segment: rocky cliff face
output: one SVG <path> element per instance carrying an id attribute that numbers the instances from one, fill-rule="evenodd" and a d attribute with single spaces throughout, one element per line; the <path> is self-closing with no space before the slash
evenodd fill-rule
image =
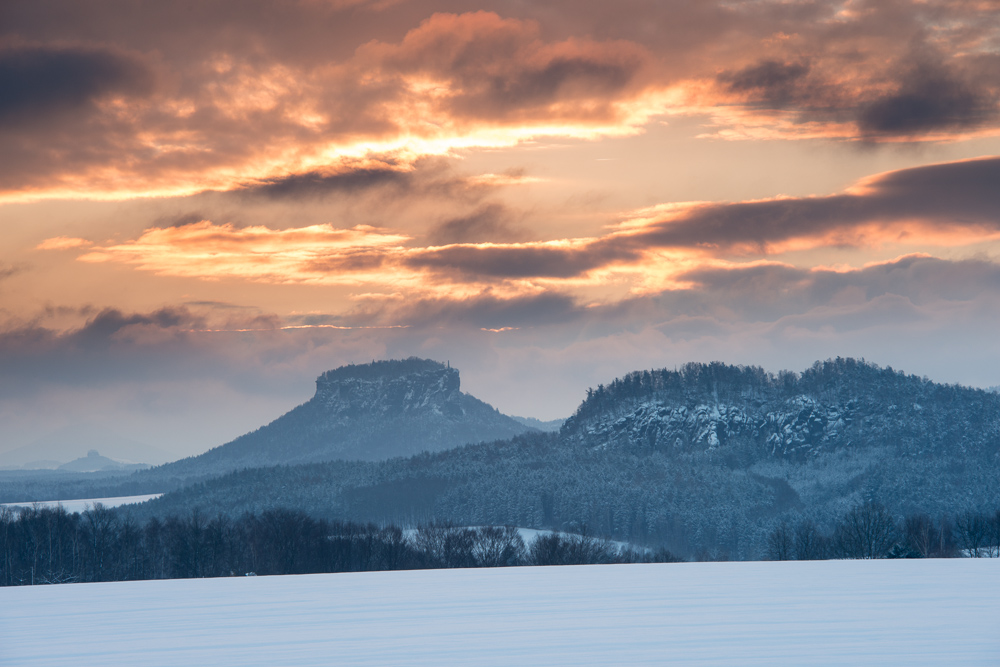
<path id="1" fill-rule="evenodd" d="M 851 433 L 857 408 L 855 404 L 839 405 L 823 404 L 808 396 L 796 396 L 771 410 L 755 410 L 753 406 L 737 405 L 722 403 L 682 405 L 669 405 L 653 400 L 632 405 L 626 414 L 609 419 L 594 419 L 579 431 L 580 441 L 633 448 L 647 448 L 674 452 L 719 451 L 729 448 L 749 449 L 758 454 L 799 459 L 831 450 L 848 442 L 843 439 Z"/>
<path id="2" fill-rule="evenodd" d="M 349 366 L 325 373 L 318 378 L 316 394 L 313 399 L 320 407 L 328 424 L 340 422 L 346 424 L 358 418 L 396 419 L 402 417 L 434 416 L 450 422 L 461 421 L 466 415 L 464 396 L 460 390 L 459 370 L 431 361 L 416 359 L 402 361 L 377 362 L 362 366 Z"/>
<path id="3" fill-rule="evenodd" d="M 267 425 L 206 453 L 168 466 L 190 473 L 213 473 L 219 470 L 344 459 L 371 461 L 446 449 L 470 443 L 507 438 L 531 430 L 487 404 L 461 391 L 458 370 L 431 360 L 411 359 L 346 366 L 322 374 L 317 380 L 317 391 L 312 399 Z"/>
<path id="4" fill-rule="evenodd" d="M 592 393 L 564 429 L 564 435 L 582 445 L 684 454 L 697 453 L 737 456 L 744 461 L 779 460 L 805 462 L 836 451 L 884 448 L 901 457 L 916 458 L 957 456 L 995 462 L 1000 458 L 1000 396 L 992 392 L 936 383 L 850 359 L 839 359 L 817 364 L 803 373 L 774 376 L 755 368 L 692 364 L 680 370 L 634 373 Z"/>

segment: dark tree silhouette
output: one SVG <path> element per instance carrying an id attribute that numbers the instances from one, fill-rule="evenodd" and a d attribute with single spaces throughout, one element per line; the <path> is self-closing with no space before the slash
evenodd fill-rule
<path id="1" fill-rule="evenodd" d="M 876 502 L 867 502 L 852 509 L 837 526 L 834 536 L 836 549 L 842 557 L 854 559 L 874 559 L 887 557 L 896 541 L 897 531 L 895 520 L 885 507 Z"/>

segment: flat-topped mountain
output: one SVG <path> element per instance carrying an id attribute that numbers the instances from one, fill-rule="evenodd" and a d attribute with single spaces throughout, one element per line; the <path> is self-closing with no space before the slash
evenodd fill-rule
<path id="1" fill-rule="evenodd" d="M 166 466 L 161 471 L 203 474 L 238 468 L 313 462 L 342 459 L 371 461 L 446 449 L 469 443 L 507 438 L 532 430 L 461 390 L 459 370 L 432 360 L 410 358 L 346 366 L 322 373 L 316 381 L 316 392 L 313 398 L 263 427 L 207 452 Z"/>

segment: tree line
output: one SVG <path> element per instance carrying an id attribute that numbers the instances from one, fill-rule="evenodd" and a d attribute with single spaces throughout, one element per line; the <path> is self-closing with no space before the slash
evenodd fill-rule
<path id="1" fill-rule="evenodd" d="M 768 535 L 766 557 L 770 560 L 817 560 L 833 558 L 861 559 L 902 558 L 1000 557 L 1000 510 L 990 513 L 967 511 L 954 516 L 945 514 L 935 517 L 925 514 L 908 515 L 900 521 L 884 506 L 876 502 L 867 502 L 853 508 L 842 517 L 829 532 L 822 532 L 811 520 L 804 520 L 794 525 L 783 522 Z"/>
<path id="2" fill-rule="evenodd" d="M 63 507 L 0 508 L 0 586 L 131 580 L 413 569 L 667 562 L 681 561 L 668 550 L 637 549 L 586 534 L 540 533 L 527 544 L 516 527 L 508 526 L 463 527 L 433 522 L 408 531 L 396 526 L 316 519 L 298 510 L 277 509 L 231 518 L 221 514 L 208 518 L 196 510 L 183 517 L 151 518 L 141 525 L 131 514 L 96 505 L 81 513 L 68 513 Z M 808 519 L 794 524 L 782 523 L 767 536 L 767 560 L 983 557 L 1000 557 L 1000 509 L 992 513 L 972 512 L 934 517 L 921 513 L 898 520 L 881 504 L 870 502 L 853 507 L 827 532 Z M 707 551 L 696 559 L 709 559 Z"/>
<path id="3" fill-rule="evenodd" d="M 594 536 L 543 532 L 527 545 L 517 528 L 510 526 L 459 527 L 446 524 L 428 524 L 407 532 L 399 527 L 317 519 L 297 510 L 278 509 L 246 514 L 234 519 L 221 514 L 209 518 L 196 511 L 184 517 L 152 518 L 140 525 L 130 514 L 97 505 L 81 513 L 70 513 L 61 507 L 0 508 L 0 586 L 182 578 L 440 568 L 652 562 L 671 562 L 680 560 L 667 551 L 635 550 Z"/>

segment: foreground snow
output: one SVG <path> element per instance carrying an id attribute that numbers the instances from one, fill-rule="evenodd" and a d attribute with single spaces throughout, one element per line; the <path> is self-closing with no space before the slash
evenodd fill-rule
<path id="1" fill-rule="evenodd" d="M 668 564 L 422 571 L 64 585 L 0 589 L 0 665 L 128 666 L 225 665 L 239 666 L 384 665 L 909 665 L 997 665 L 1000 660 L 1000 560 L 963 560 Z"/>
<path id="2" fill-rule="evenodd" d="M 53 508 L 61 506 L 69 513 L 83 512 L 92 509 L 94 505 L 98 503 L 107 508 L 112 508 L 130 504 L 136 504 L 160 497 L 162 493 L 154 494 L 101 498 L 31 502 L 5 503 L 0 506 L 15 508 L 30 508 L 34 506 Z"/>

